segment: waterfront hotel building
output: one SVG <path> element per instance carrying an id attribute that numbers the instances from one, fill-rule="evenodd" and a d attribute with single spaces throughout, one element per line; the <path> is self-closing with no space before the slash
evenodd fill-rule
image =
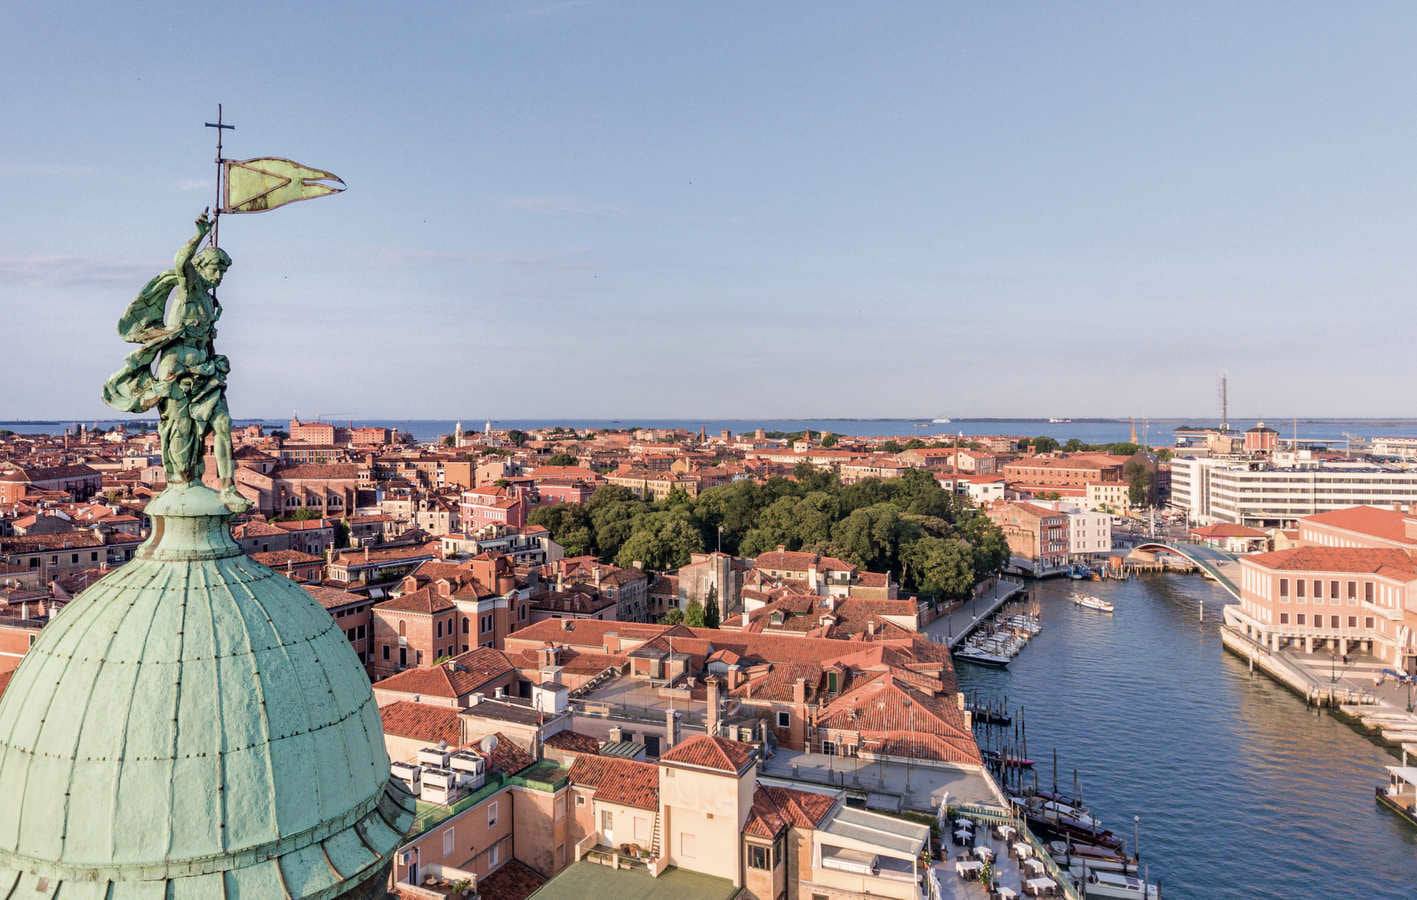
<path id="1" fill-rule="evenodd" d="M 1360 648 L 1399 669 L 1417 672 L 1417 514 L 1409 511 L 1356 506 L 1300 519 L 1297 547 L 1240 557 L 1241 603 L 1226 608 L 1226 623 L 1275 651 L 1288 645 L 1311 653 L 1317 647 L 1326 647 L 1341 655 Z"/>
<path id="2" fill-rule="evenodd" d="M 1321 462 L 1303 452 L 1275 454 L 1273 461 L 1262 459 L 1214 458 L 1210 457 L 1178 458 L 1171 460 L 1171 506 L 1185 512 L 1193 524 L 1229 523 L 1260 528 L 1289 528 L 1305 516 L 1367 504 L 1384 507 L 1417 503 L 1417 468 L 1404 465 L 1385 465 L 1368 462 Z"/>

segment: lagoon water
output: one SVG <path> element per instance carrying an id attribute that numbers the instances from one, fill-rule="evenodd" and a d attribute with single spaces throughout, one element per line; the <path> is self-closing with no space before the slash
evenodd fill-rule
<path id="1" fill-rule="evenodd" d="M 1085 799 L 1106 826 L 1131 841 L 1133 815 L 1140 815 L 1140 849 L 1153 879 L 1160 877 L 1165 898 L 1417 898 L 1417 831 L 1377 805 L 1372 792 L 1396 758 L 1337 718 L 1307 709 L 1300 698 L 1223 650 L 1217 631 L 1227 594 L 1199 576 L 1155 575 L 1124 582 L 1086 583 L 1085 590 L 1115 602 L 1112 616 L 1075 606 L 1068 598 L 1078 583 L 1054 580 L 1035 585 L 1044 627 L 1006 671 L 957 664 L 962 689 L 1024 707 L 1029 751 L 1045 789 L 1052 780 L 1051 751 L 1059 750 L 1059 788 L 1070 791 L 1074 766 L 1079 770 Z M 1197 620 L 1199 603 L 1206 604 L 1205 622 Z"/>

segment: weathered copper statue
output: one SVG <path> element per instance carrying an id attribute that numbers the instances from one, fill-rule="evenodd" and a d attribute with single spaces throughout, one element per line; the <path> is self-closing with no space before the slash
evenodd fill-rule
<path id="1" fill-rule="evenodd" d="M 142 345 L 126 358 L 124 366 L 108 380 L 103 389 L 104 402 L 121 411 L 138 412 L 158 407 L 163 462 L 169 484 L 199 483 L 203 475 L 206 438 L 210 433 L 224 504 L 234 512 L 245 512 L 251 505 L 235 488 L 230 416 L 225 395 L 229 361 L 213 350 L 221 306 L 214 294 L 232 260 L 217 246 L 197 250 L 212 227 L 205 211 L 196 221 L 196 234 L 177 253 L 174 266 L 150 280 L 117 323 L 123 340 Z"/>

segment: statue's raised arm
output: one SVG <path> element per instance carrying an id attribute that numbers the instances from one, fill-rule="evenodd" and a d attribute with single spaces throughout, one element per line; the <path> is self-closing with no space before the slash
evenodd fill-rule
<path id="1" fill-rule="evenodd" d="M 205 209 L 195 221 L 196 233 L 176 254 L 174 268 L 180 277 L 185 276 L 188 269 L 197 253 L 197 249 L 211 231 L 211 223 L 208 217 L 208 213 Z"/>

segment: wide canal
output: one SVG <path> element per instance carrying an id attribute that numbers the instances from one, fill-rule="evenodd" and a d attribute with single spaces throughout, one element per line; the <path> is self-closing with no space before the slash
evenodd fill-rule
<path id="1" fill-rule="evenodd" d="M 1058 748 L 1060 790 L 1071 790 L 1073 767 L 1079 770 L 1084 798 L 1104 824 L 1131 842 L 1134 815 L 1140 815 L 1140 851 L 1153 879 L 1160 877 L 1164 898 L 1417 898 L 1417 831 L 1376 805 L 1373 789 L 1394 757 L 1338 719 L 1306 708 L 1303 700 L 1223 650 L 1217 631 L 1227 593 L 1198 576 L 1158 575 L 1107 583 L 1051 581 L 1031 585 L 1041 607 L 1044 628 L 1005 671 L 957 663 L 961 689 L 983 697 L 1004 698 L 1015 711 L 1023 706 L 1029 750 L 1045 789 L 1052 781 L 1051 752 Z M 1068 599 L 1079 589 L 1114 601 L 1113 616 L 1078 607 Z"/>

